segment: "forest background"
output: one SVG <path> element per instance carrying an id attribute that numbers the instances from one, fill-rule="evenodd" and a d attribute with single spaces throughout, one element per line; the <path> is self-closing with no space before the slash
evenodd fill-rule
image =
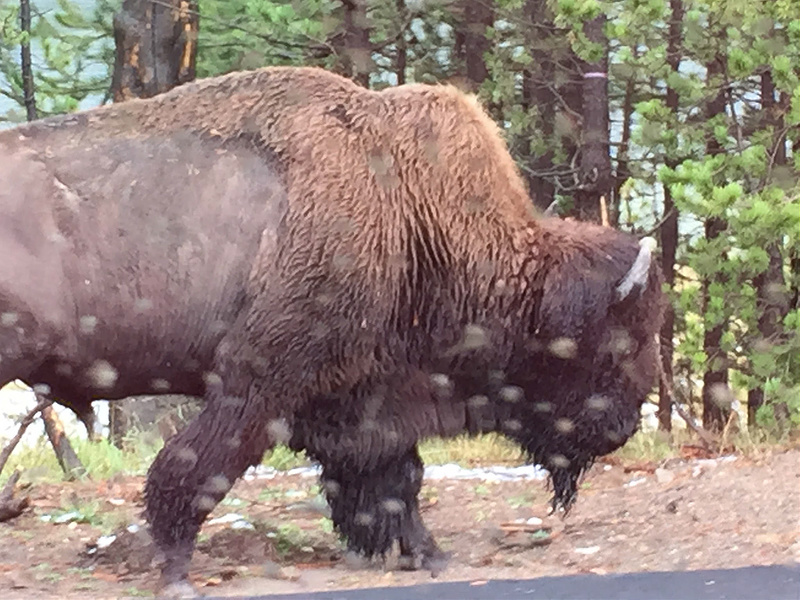
<path id="1" fill-rule="evenodd" d="M 290 2 L 255 0 L 0 0 L 0 127 L 134 97 L 146 97 L 195 78 L 269 65 L 318 65 L 343 74 L 372 89 L 412 82 L 447 82 L 477 94 L 502 129 L 537 207 L 567 217 L 602 222 L 640 236 L 655 235 L 671 307 L 661 335 L 662 377 L 655 398 L 659 430 L 670 431 L 678 412 L 717 437 L 732 428 L 763 438 L 787 438 L 800 427 L 800 240 L 800 155 L 800 15 L 793 0 L 297 0 Z M 134 52 L 149 53 L 150 69 L 136 69 Z"/>

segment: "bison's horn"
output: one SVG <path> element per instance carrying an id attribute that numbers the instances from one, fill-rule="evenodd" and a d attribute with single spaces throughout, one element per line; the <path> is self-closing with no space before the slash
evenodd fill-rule
<path id="1" fill-rule="evenodd" d="M 650 237 L 646 237 L 640 240 L 640 249 L 636 259 L 630 269 L 617 286 L 616 291 L 618 301 L 621 301 L 628 297 L 634 288 L 644 288 L 646 284 L 649 270 L 651 262 L 652 252 L 656 245 L 654 238 Z"/>
<path id="2" fill-rule="evenodd" d="M 558 212 L 559 200 L 555 199 L 544 211 L 543 216 L 547 217 L 551 217 L 558 216 Z"/>

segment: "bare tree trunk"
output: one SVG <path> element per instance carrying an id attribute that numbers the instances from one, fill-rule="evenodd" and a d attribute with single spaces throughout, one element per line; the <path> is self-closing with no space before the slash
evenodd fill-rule
<path id="1" fill-rule="evenodd" d="M 27 120 L 32 121 L 38 119 L 35 96 L 35 87 L 32 68 L 30 41 L 31 21 L 31 17 L 30 4 L 29 0 L 20 0 L 20 26 L 22 32 L 28 34 L 21 46 L 21 71 L 24 102 L 26 109 Z"/>
<path id="2" fill-rule="evenodd" d="M 529 193 L 535 206 L 544 211 L 555 202 L 554 167 L 555 121 L 556 110 L 555 77 L 556 66 L 554 60 L 552 44 L 554 27 L 546 0 L 526 0 L 523 9 L 525 21 L 523 33 L 526 45 L 532 57 L 532 63 L 524 68 L 522 74 L 522 106 L 529 112 L 535 110 L 539 118 L 533 123 L 519 142 L 517 152 L 529 168 L 524 173 L 528 185 Z M 532 136 L 542 139 L 548 149 L 533 156 L 531 146 Z"/>
<path id="3" fill-rule="evenodd" d="M 613 227 L 619 226 L 621 188 L 630 176 L 629 155 L 629 149 L 632 127 L 634 96 L 636 88 L 635 78 L 630 77 L 626 82 L 622 108 L 623 129 L 617 154 L 616 168 L 614 179 L 614 185 L 609 204 L 610 222 Z"/>
<path id="4" fill-rule="evenodd" d="M 785 291 L 785 283 L 783 273 L 783 259 L 778 243 L 773 243 L 766 248 L 769 258 L 768 269 L 752 280 L 756 291 L 758 318 L 759 343 L 765 351 L 776 342 L 775 338 L 780 332 L 782 319 L 788 307 Z M 766 69 L 761 76 L 761 106 L 766 123 L 773 126 L 775 134 L 774 145 L 774 166 L 779 167 L 785 166 L 787 162 L 783 116 L 778 112 L 775 97 L 776 91 L 771 72 Z M 757 426 L 756 417 L 758 410 L 765 402 L 765 393 L 763 385 L 748 391 L 748 428 L 753 429 Z M 779 424 L 783 424 L 788 414 L 788 406 L 775 406 L 775 417 Z"/>
<path id="5" fill-rule="evenodd" d="M 403 85 L 406 81 L 406 76 L 408 49 L 404 32 L 402 32 L 396 43 L 396 52 L 395 71 L 397 79 L 397 85 Z M 396 0 L 397 20 L 405 21 L 407 10 L 405 0 Z"/>
<path id="6" fill-rule="evenodd" d="M 601 14 L 584 25 L 584 32 L 589 40 L 602 46 L 603 52 L 598 61 L 585 64 L 583 75 L 583 124 L 579 178 L 580 186 L 575 196 L 574 217 L 584 221 L 601 222 L 601 197 L 608 198 L 612 183 L 612 173 L 609 149 L 608 83 L 607 71 L 608 67 L 608 42 L 603 31 L 606 20 L 605 14 Z"/>
<path id="7" fill-rule="evenodd" d="M 340 57 L 339 71 L 345 76 L 365 87 L 369 87 L 370 76 L 374 69 L 374 64 L 370 39 L 370 25 L 367 14 L 366 0 L 341 0 L 343 11 L 343 23 L 344 31 L 338 42 L 336 50 Z"/>
<path id="8" fill-rule="evenodd" d="M 462 74 L 465 80 L 468 91 L 477 92 L 483 82 L 488 78 L 489 74 L 484 55 L 491 49 L 491 41 L 487 36 L 487 28 L 492 26 L 494 22 L 494 11 L 491 3 L 484 0 L 460 0 L 458 7 L 458 21 L 455 34 L 457 39 L 457 58 L 463 66 Z"/>
<path id="9" fill-rule="evenodd" d="M 731 400 L 728 384 L 728 358 L 720 343 L 728 322 L 709 323 L 708 311 L 711 297 L 710 289 L 713 283 L 724 283 L 724 276 L 720 271 L 703 280 L 704 314 L 705 321 L 704 344 L 704 351 L 708 361 L 703 379 L 703 422 L 706 429 L 716 432 L 722 431 L 729 417 Z M 707 66 L 707 87 L 720 86 L 719 76 L 724 75 L 725 57 L 718 54 Z M 720 87 L 714 98 L 709 101 L 706 108 L 706 119 L 710 120 L 717 116 L 725 113 L 726 98 L 724 89 Z M 709 217 L 705 223 L 705 237 L 711 243 L 728 229 L 726 221 L 719 217 Z M 713 157 L 724 150 L 712 132 L 707 132 L 706 154 Z"/>
<path id="10" fill-rule="evenodd" d="M 63 425 L 61 421 L 51 405 L 48 405 L 41 410 L 42 418 L 44 422 L 46 432 L 61 467 L 68 479 L 87 476 L 86 470 L 77 456 L 65 433 Z"/>
<path id="11" fill-rule="evenodd" d="M 664 207 L 663 220 L 660 230 L 662 257 L 661 265 L 667 285 L 672 290 L 674 286 L 676 257 L 678 241 L 678 226 L 679 214 L 668 186 L 664 186 Z M 678 72 L 682 56 L 683 0 L 670 0 L 671 14 L 669 26 L 667 52 L 667 61 L 673 74 Z M 674 388 L 674 373 L 673 369 L 674 349 L 673 342 L 675 322 L 674 307 L 669 303 L 666 309 L 660 335 L 661 358 L 664 377 L 670 388 Z M 669 392 L 662 380 L 659 384 L 659 404 L 657 416 L 660 431 L 672 431 L 672 403 Z M 679 96 L 677 90 L 668 86 L 666 94 L 666 105 L 676 119 L 679 105 Z M 667 165 L 674 168 L 676 164 L 675 157 L 667 156 Z"/>
<path id="12" fill-rule="evenodd" d="M 116 401 L 111 401 L 108 403 L 109 413 L 109 432 L 108 436 L 111 443 L 119 449 L 123 449 L 125 438 L 129 430 L 129 417 L 127 413 L 126 408 L 121 400 Z"/>
<path id="13" fill-rule="evenodd" d="M 199 20 L 196 1 L 190 0 L 165 0 L 155 3 L 148 0 L 124 0 L 121 9 L 114 17 L 114 28 L 116 55 L 112 84 L 113 101 L 118 102 L 133 98 L 148 98 L 195 79 L 196 49 Z"/>

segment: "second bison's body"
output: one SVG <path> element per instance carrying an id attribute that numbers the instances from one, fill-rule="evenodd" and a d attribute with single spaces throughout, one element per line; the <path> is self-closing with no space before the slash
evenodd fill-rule
<path id="1" fill-rule="evenodd" d="M 642 401 L 653 383 L 662 300 L 659 275 L 646 248 L 629 236 L 603 227 L 534 218 L 521 180 L 497 130 L 475 101 L 452 88 L 415 85 L 373 92 L 318 69 L 270 68 L 193 83 L 147 101 L 131 101 L 0 133 L 0 254 L 0 384 L 17 377 L 83 407 L 92 400 L 163 391 L 206 396 L 201 416 L 170 440 L 151 467 L 146 488 L 147 514 L 155 540 L 165 555 L 166 582 L 182 583 L 200 524 L 240 474 L 278 440 L 303 448 L 320 461 L 334 520 L 352 548 L 368 554 L 383 553 L 397 541 L 406 558 L 431 562 L 440 555 L 416 508 L 423 468 L 415 447 L 420 437 L 492 430 L 514 439 L 553 475 L 556 504 L 571 505 L 578 476 L 591 460 L 620 446 L 636 430 Z"/>

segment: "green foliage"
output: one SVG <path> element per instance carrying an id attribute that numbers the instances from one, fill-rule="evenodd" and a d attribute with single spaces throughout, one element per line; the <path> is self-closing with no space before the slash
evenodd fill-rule
<path id="1" fill-rule="evenodd" d="M 18 3 L 0 2 L 0 94 L 11 101 L 11 107 L 0 113 L 0 121 L 20 122 L 25 120 L 24 99 L 20 66 L 20 44 L 28 40 L 31 46 L 36 103 L 39 117 L 70 112 L 79 108 L 105 102 L 109 91 L 114 55 L 112 16 L 122 0 L 96 0 L 93 11 L 83 10 L 75 0 L 33 0 L 31 4 L 32 24 L 30 38 L 20 31 Z"/>

